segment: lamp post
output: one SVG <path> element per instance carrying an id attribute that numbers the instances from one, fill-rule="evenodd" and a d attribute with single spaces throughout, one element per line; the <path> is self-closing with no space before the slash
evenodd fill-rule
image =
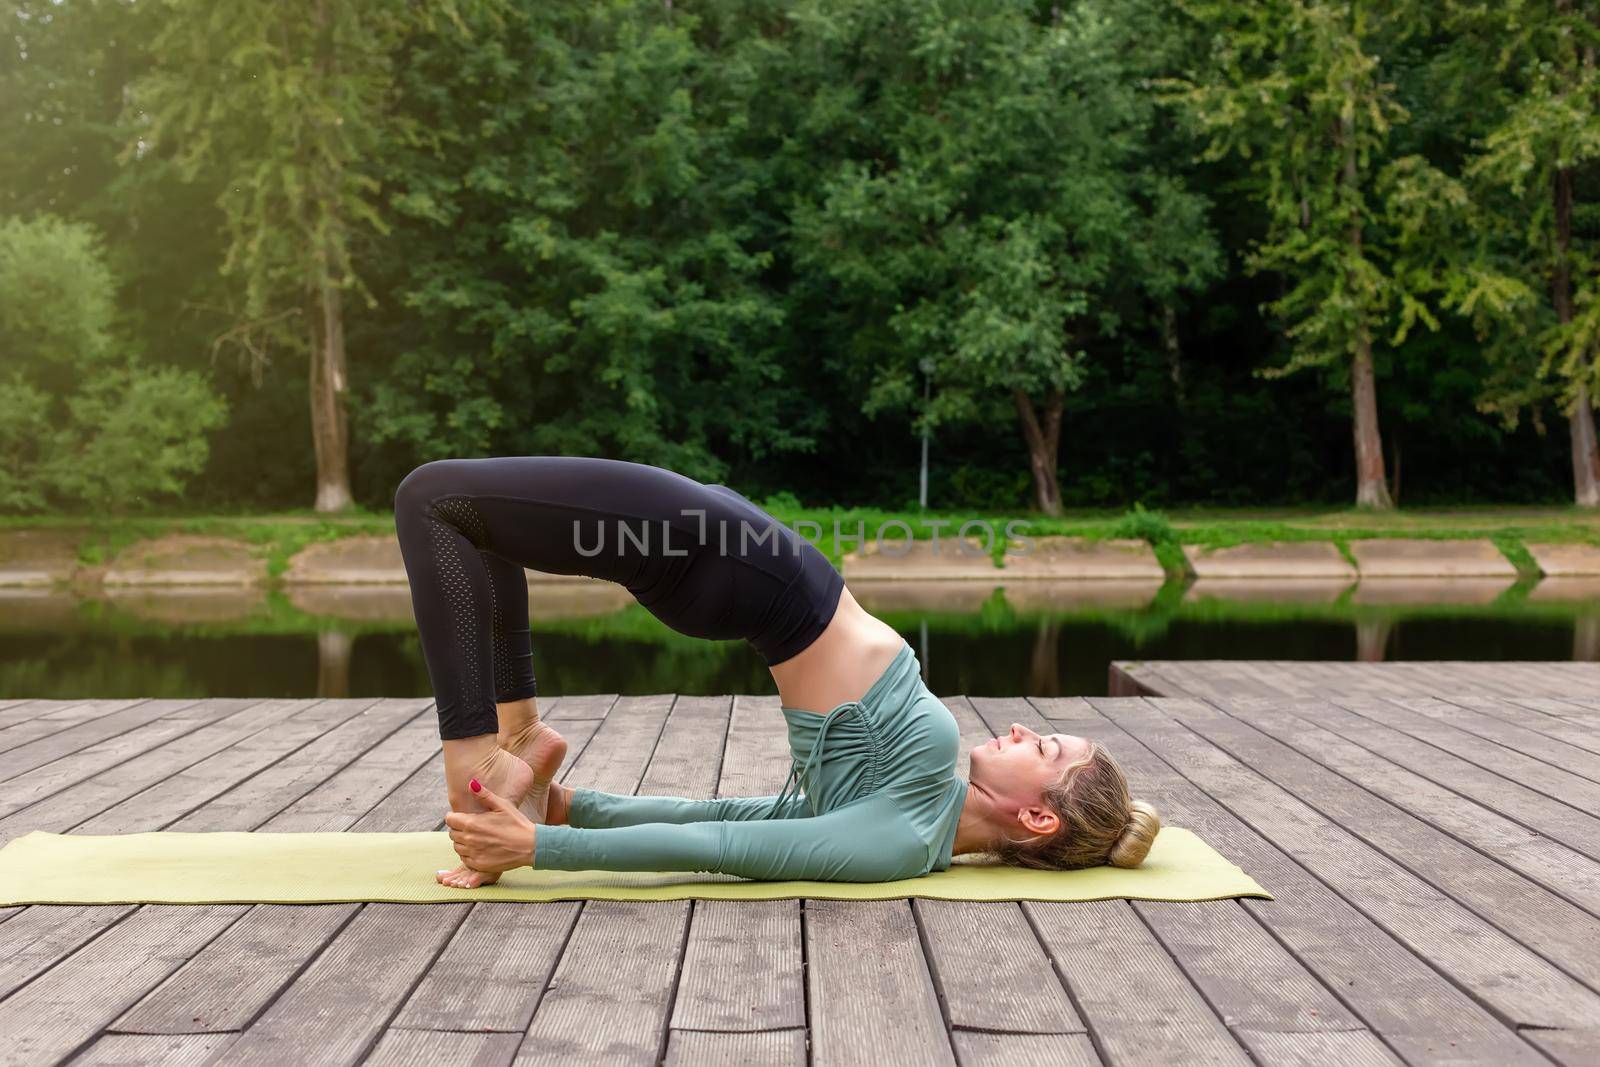
<path id="1" fill-rule="evenodd" d="M 924 423 L 922 431 L 920 472 L 919 477 L 919 509 L 926 511 L 928 504 L 929 429 L 925 420 L 930 397 L 931 377 L 934 365 L 932 359 L 924 357 L 918 364 L 924 376 Z"/>

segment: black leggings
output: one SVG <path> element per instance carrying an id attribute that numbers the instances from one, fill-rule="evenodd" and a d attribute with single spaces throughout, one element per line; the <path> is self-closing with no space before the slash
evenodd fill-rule
<path id="1" fill-rule="evenodd" d="M 845 582 L 816 547 L 727 486 L 707 485 L 658 466 L 591 457 L 509 456 L 429 461 L 406 475 L 395 492 L 395 523 L 444 740 L 497 732 L 496 704 L 536 695 L 524 568 L 551 573 L 589 576 L 622 584 L 651 613 L 678 633 L 714 640 L 746 639 L 770 666 L 792 657 L 816 639 L 832 618 Z"/>

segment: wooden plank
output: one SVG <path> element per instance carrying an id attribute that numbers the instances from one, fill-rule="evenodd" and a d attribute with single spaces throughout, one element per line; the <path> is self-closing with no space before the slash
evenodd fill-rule
<path id="1" fill-rule="evenodd" d="M 1023 906 L 1069 984 L 1099 1047 L 1109 1063 L 1174 1062 L 1216 1064 L 1249 1064 L 1250 1058 L 1127 900 L 1077 902 L 1025 902 Z"/>
<path id="2" fill-rule="evenodd" d="M 806 900 L 805 913 L 810 1028 L 814 1062 L 832 1064 L 909 1065 L 952 1064 L 956 1061 L 911 910 L 904 900 L 860 901 Z"/>
<path id="3" fill-rule="evenodd" d="M 1466 684 L 1450 665 L 1429 661 L 1410 661 L 1381 665 L 1392 680 L 1391 684 L 1374 687 L 1369 695 L 1416 696 L 1426 695 L 1440 687 L 1459 688 Z M 1361 673 L 1366 664 L 1352 664 L 1349 668 L 1352 673 Z M 1323 695 L 1317 687 L 1310 687 L 1306 695 Z"/>
<path id="4" fill-rule="evenodd" d="M 1556 801 L 1586 812 L 1600 810 L 1600 786 L 1590 780 L 1508 748 L 1453 724 L 1446 718 L 1433 718 L 1418 710 L 1442 702 L 1435 698 L 1403 698 L 1384 702 L 1383 706 L 1342 703 L 1349 710 L 1414 737 L 1442 751 L 1451 753 L 1542 793 Z"/>
<path id="5" fill-rule="evenodd" d="M 62 726 L 43 720 L 25 725 L 45 728 L 43 735 L 8 749 L 0 766 L 0 781 L 9 780 L 27 771 L 158 719 L 196 705 L 196 700 L 147 700 L 86 722 Z"/>
<path id="6" fill-rule="evenodd" d="M 57 963 L 0 1004 L 0 1018 L 8 1011 L 44 1011 L 54 1019 L 48 1029 L 32 1029 L 28 1047 L 31 1054 L 41 1058 L 62 1058 L 88 1043 L 103 1028 L 247 911 L 249 906 L 149 905 L 137 908 L 111 930 L 71 950 L 64 949 Z M 251 829 L 270 814 L 269 810 L 234 816 L 234 822 L 206 827 L 212 829 Z M 20 919 L 5 924 L 13 927 Z"/>
<path id="7" fill-rule="evenodd" d="M 1112 695 L 1154 695 L 1189 696 L 1202 699 L 1238 695 L 1353 695 L 1499 697 L 1516 700 L 1526 697 L 1577 698 L 1600 689 L 1600 664 L 1563 662 L 1407 661 L 1385 663 L 1270 660 L 1153 660 L 1112 662 L 1109 677 Z"/>
<path id="8" fill-rule="evenodd" d="M 229 1064 L 265 1064 L 275 1066 L 285 1063 L 347 1064 L 360 1062 L 376 1042 L 389 1018 L 438 954 L 471 905 L 464 903 L 417 905 L 369 902 L 267 1009 L 227 1050 Z"/>
<path id="9" fill-rule="evenodd" d="M 1596 716 L 1593 709 L 1584 706 L 1569 698 L 1517 696 L 1509 699 L 1514 704 L 1566 722 L 1582 724 L 1592 730 L 1600 730 L 1600 716 Z"/>
<path id="10" fill-rule="evenodd" d="M 1467 680 L 1481 683 L 1482 689 L 1478 693 L 1506 697 L 1524 693 L 1539 695 L 1561 691 L 1560 687 L 1553 685 L 1553 663 L 1521 661 L 1498 662 L 1470 661 L 1462 664 L 1460 671 Z M 1591 679 L 1598 677 L 1591 673 Z"/>
<path id="11" fill-rule="evenodd" d="M 1526 1036 L 1559 1063 L 1590 1066 L 1596 1062 L 1596 1049 L 1600 1047 L 1600 1029 L 1563 1029 L 1559 1030 L 1537 1030 L 1528 1032 Z"/>
<path id="12" fill-rule="evenodd" d="M 663 1067 L 806 1067 L 806 1031 L 800 1028 L 790 1029 L 722 1032 L 673 1029 L 670 1034 Z"/>
<path id="13" fill-rule="evenodd" d="M 249 777 L 263 771 L 362 713 L 368 702 L 364 700 L 324 701 L 282 717 L 277 713 L 254 720 L 262 728 L 196 762 L 166 775 L 133 795 L 74 826 L 80 833 L 121 833 L 154 830 L 173 824 Z M 131 764 L 129 770 L 148 768 L 146 757 Z M 204 748 L 215 748 L 215 742 L 208 742 Z"/>
<path id="14" fill-rule="evenodd" d="M 8 815 L 110 768 L 158 747 L 175 738 L 194 731 L 199 723 L 215 722 L 249 705 L 246 701 L 217 701 L 205 701 L 205 715 L 192 718 L 163 717 L 122 734 L 98 742 L 0 783 L 0 816 Z"/>
<path id="15" fill-rule="evenodd" d="M 425 973 L 390 1026 L 389 1034 L 404 1030 L 507 1032 L 518 1035 L 519 1041 L 570 937 L 580 906 L 574 901 L 527 904 L 478 901 L 436 963 Z M 517 1042 L 512 1043 L 510 1055 L 515 1056 Z"/>
<path id="16" fill-rule="evenodd" d="M 552 723 L 564 723 L 575 720 L 606 718 L 618 699 L 617 694 L 598 694 L 566 695 L 559 697 L 553 705 L 547 707 L 544 700 L 539 701 L 541 718 Z M 565 726 L 558 728 L 565 737 Z"/>
<path id="17" fill-rule="evenodd" d="M 667 1038 L 667 1052 L 663 1067 L 793 1067 L 806 1067 L 805 1029 L 785 1030 L 673 1030 Z"/>
<path id="18" fill-rule="evenodd" d="M 1258 1061 L 1276 1067 L 1324 1067 L 1336 1063 L 1341 1067 L 1391 1065 L 1402 1063 L 1365 1030 L 1351 1031 L 1322 1031 L 1304 1032 L 1248 1031 L 1248 1041 Z"/>
<path id="19" fill-rule="evenodd" d="M 1513 724 L 1595 755 L 1600 756 L 1600 724 L 1593 722 L 1574 722 L 1527 706 L 1521 701 L 1506 698 L 1492 699 L 1472 699 L 1460 698 L 1454 702 Z"/>
<path id="20" fill-rule="evenodd" d="M 170 829 L 181 831 L 205 831 L 244 824 L 254 828 L 296 802 L 405 725 L 433 714 L 432 702 L 411 698 L 388 698 L 377 703 L 322 734 L 212 798 L 170 825 Z"/>
<path id="21" fill-rule="evenodd" d="M 363 1062 L 366 1067 L 414 1067 L 419 1064 L 447 1064 L 451 1067 L 503 1067 L 512 1062 L 521 1033 L 463 1033 L 417 1030 L 391 1030 L 385 1034 L 371 1054 Z"/>
<path id="22" fill-rule="evenodd" d="M 71 1067 L 130 1067 L 134 1065 L 159 1064 L 163 1067 L 199 1067 L 208 1062 L 233 1040 L 232 1034 L 146 1035 L 107 1034 L 100 1037 L 70 1061 Z"/>
<path id="23" fill-rule="evenodd" d="M 749 902 L 696 900 L 670 1024 L 669 1056 L 676 1042 L 681 1050 L 699 1045 L 679 1043 L 677 1031 L 805 1031 L 801 901 L 791 899 Z M 724 739 L 705 751 L 723 751 L 716 796 L 756 796 L 777 794 L 787 776 L 789 755 L 787 733 L 776 696 L 734 697 Z"/>
<path id="24" fill-rule="evenodd" d="M 1437 798 L 1438 788 L 1413 775 L 1409 802 L 1394 804 L 1331 771 L 1274 738 L 1217 709 L 1232 707 L 1228 700 L 1215 705 L 1184 701 L 1164 708 L 1169 715 L 1286 792 L 1314 805 L 1316 811 L 1386 858 L 1390 870 L 1406 876 L 1397 887 L 1415 881 L 1429 886 L 1482 918 L 1486 933 L 1496 930 L 1565 971 L 1563 986 L 1573 976 L 1592 987 L 1582 995 L 1567 989 L 1574 1019 L 1600 1025 L 1600 962 L 1588 947 L 1600 943 L 1600 918 L 1545 890 L 1528 876 L 1491 859 L 1412 812 L 1411 804 L 1428 805 L 1425 811 L 1459 826 L 1480 810 L 1487 828 L 1491 813 L 1463 799 L 1454 810 Z M 1535 856 L 1540 840 L 1522 829 L 1499 837 L 1496 851 L 1515 846 L 1519 855 Z M 1570 864 L 1589 865 L 1593 862 L 1553 842 Z M 1592 870 L 1579 885 L 1596 884 Z M 1324 732 L 1331 745 L 1348 744 Z M 1393 769 L 1390 780 L 1401 781 L 1399 768 Z M 1389 780 L 1372 787 L 1387 787 Z"/>
<path id="25" fill-rule="evenodd" d="M 105 932 L 134 911 L 134 906 L 33 905 L 22 910 L 0 930 L 0 998 L 5 997 L 79 947 Z"/>
<path id="26" fill-rule="evenodd" d="M 229 926 L 247 909 L 245 905 L 169 905 L 142 908 L 0 1002 L 0 1033 L 6 1034 L 6 1057 L 13 1062 L 54 1062 L 68 1057 L 92 1041 L 102 1027 L 147 989 L 159 982 Z"/>
<path id="27" fill-rule="evenodd" d="M 374 744 L 355 760 L 339 768 L 315 788 L 310 790 L 257 829 L 267 832 L 334 832 L 346 830 L 379 799 L 402 783 L 436 755 L 443 756 L 436 717 L 423 712 Z M 435 783 L 434 812 L 416 811 L 404 819 L 404 830 L 426 830 L 449 810 L 442 778 Z"/>
<path id="28" fill-rule="evenodd" d="M 137 830 L 158 829 L 172 819 L 165 791 L 145 787 L 189 766 L 206 754 L 260 733 L 277 730 L 301 716 L 325 719 L 364 706 L 367 702 L 274 701 L 268 709 L 244 700 L 245 709 L 128 763 L 121 764 L 0 822 L 0 837 L 9 837 L 33 829 L 115 832 L 101 826 L 123 823 Z M 52 937 L 50 955 L 23 952 L 13 956 L 5 978 L 13 989 L 97 935 L 103 927 L 81 921 L 79 908 L 43 908 L 27 925 L 18 927 L 19 918 L 7 923 L 7 938 Z M 225 788 L 250 771 L 221 766 L 215 769 L 214 789 Z M 189 806 L 201 804 L 211 792 L 199 788 L 184 801 Z M 98 822 L 108 801 L 117 815 L 107 823 Z M 133 910 L 118 906 L 113 912 L 123 917 Z M 253 822 L 220 828 L 249 828 Z M 62 924 L 59 930 L 49 924 L 58 921 Z"/>
<path id="29" fill-rule="evenodd" d="M 180 1035 L 237 1032 L 249 1024 L 308 961 L 358 913 L 360 904 L 343 903 L 302 905 L 256 905 L 231 928 L 157 986 L 153 988 L 106 1028 L 109 1032 L 150 1035 Z"/>
<path id="30" fill-rule="evenodd" d="M 1600 754 L 1592 753 L 1524 726 L 1509 722 L 1488 712 L 1485 706 L 1491 702 L 1481 699 L 1456 697 L 1446 700 L 1408 702 L 1407 707 L 1494 741 L 1506 747 L 1595 782 L 1600 782 Z"/>
<path id="31" fill-rule="evenodd" d="M 532 1007 L 533 1015 L 516 1063 L 561 1063 L 593 1058 L 619 1063 L 655 1064 L 660 1060 L 690 913 L 690 900 L 655 902 L 585 901 L 543 997 Z M 575 783 L 609 792 L 705 796 L 710 790 L 716 769 L 693 759 L 688 746 L 704 734 L 704 717 L 718 718 L 726 713 L 727 698 L 676 698 L 666 696 L 620 697 L 596 735 L 596 742 L 574 768 Z M 676 702 L 686 702 L 682 736 L 672 727 Z M 596 1017 L 609 1020 L 602 1032 L 592 1024 Z"/>
<path id="32" fill-rule="evenodd" d="M 1111 696 L 1134 696 L 1151 694 L 1155 691 L 1147 686 L 1142 679 L 1142 670 L 1137 664 L 1124 661 L 1114 661 L 1108 667 L 1107 690 Z"/>
<path id="33" fill-rule="evenodd" d="M 1499 798 L 1491 794 L 1480 803 L 1407 768 L 1402 758 L 1393 760 L 1354 743 L 1319 724 L 1319 718 L 1335 715 L 1340 710 L 1322 701 L 1301 699 L 1286 710 L 1281 703 L 1241 697 L 1214 702 L 1214 706 L 1305 757 L 1397 806 L 1406 814 L 1472 846 L 1517 873 L 1566 898 L 1569 903 L 1592 914 L 1600 904 L 1600 862 L 1505 818 L 1499 809 Z M 1314 780 L 1302 780 L 1321 797 L 1326 794 Z M 1299 761 L 1289 761 L 1285 774 L 1294 777 Z M 1595 927 L 1596 943 L 1600 943 L 1600 927 Z M 1441 856 L 1429 850 L 1430 861 Z M 1346 819 L 1346 825 L 1363 825 Z M 1531 888 L 1523 891 L 1538 896 Z"/>
<path id="34" fill-rule="evenodd" d="M 149 698 L 86 700 L 43 700 L 25 701 L 0 713 L 0 753 L 35 739 L 46 736 L 71 726 L 82 724 L 146 702 Z"/>
<path id="35" fill-rule="evenodd" d="M 1321 726 L 1462 795 L 1488 805 L 1525 826 L 1561 842 L 1594 859 L 1600 859 L 1600 818 L 1550 797 L 1501 774 L 1419 740 L 1381 721 L 1394 706 L 1373 698 L 1343 697 L 1321 704 L 1313 719 Z M 1356 713 L 1353 707 L 1366 707 L 1370 718 Z M 1285 705 L 1285 710 L 1298 715 L 1299 705 Z"/>
<path id="36" fill-rule="evenodd" d="M 1178 695 L 1182 695 L 1182 686 L 1165 676 L 1152 661 L 1113 661 L 1110 668 L 1112 684 L 1108 687 L 1111 696 Z M 1122 691 L 1116 679 L 1119 675 L 1127 680 L 1131 691 Z"/>
<path id="37" fill-rule="evenodd" d="M 601 1062 L 621 1064 L 655 1064 L 660 1057 L 673 982 L 678 970 L 690 904 L 688 900 L 656 902 L 587 901 L 517 1056 L 516 1063 L 548 1063 Z"/>
<path id="38" fill-rule="evenodd" d="M 275 701 L 265 705 L 248 705 L 242 710 L 164 744 L 135 760 L 114 766 L 0 820 L 0 843 L 34 830 L 64 832 L 136 796 L 173 775 L 285 719 L 308 712 L 316 701 Z M 133 801 L 132 810 L 140 810 L 141 802 Z"/>
<path id="39" fill-rule="evenodd" d="M 1185 940 L 1165 943 L 1225 1015 L 1243 1010 L 1253 1034 L 1304 1031 L 1323 1025 L 1336 1033 L 1358 1019 L 1404 1059 L 1413 1063 L 1543 1063 L 1542 1058 L 1497 1017 L 1422 958 L 1205 791 L 1160 752 L 1210 747 L 1170 720 L 1145 701 L 1090 698 L 1092 711 L 1112 715 L 1091 723 L 1078 716 L 1052 719 L 1061 728 L 1093 736 L 1107 745 L 1132 779 L 1133 792 L 1154 802 L 1166 824 L 1190 828 L 1255 877 L 1279 899 L 1227 902 L 1256 920 L 1285 951 L 1277 954 L 1211 954 L 1233 945 L 1237 927 L 1193 928 Z M 1198 904 L 1170 908 L 1138 901 L 1134 907 L 1163 936 L 1169 928 L 1162 918 L 1184 919 Z M 1293 975 L 1295 963 L 1307 969 L 1322 989 L 1292 978 L 1280 996 L 1275 993 L 1275 975 Z M 1078 702 L 1037 699 L 1032 702 L 1046 710 Z M 1202 765 L 1225 758 L 1212 751 Z"/>
<path id="40" fill-rule="evenodd" d="M 171 1034 L 234 1031 L 247 1028 L 329 943 L 337 939 L 365 905 L 355 903 L 307 905 L 255 905 L 234 927 L 119 1017 L 109 1028 L 117 1032 Z M 382 717 L 361 725 L 367 746 L 334 777 L 363 783 L 334 814 L 310 792 L 253 828 L 266 832 L 311 826 L 323 830 L 343 830 L 354 826 L 419 763 L 427 763 L 438 749 L 436 718 L 429 707 L 417 713 L 415 700 L 393 701 L 399 728 L 382 737 Z M 439 817 L 427 808 L 394 811 L 392 822 L 367 828 L 393 831 L 431 829 Z M 325 790 L 336 795 L 345 792 L 330 781 Z M 216 829 L 215 824 L 202 824 L 201 829 Z"/>
<path id="41" fill-rule="evenodd" d="M 995 1034 L 979 1031 L 958 1031 L 951 1036 L 960 1061 L 966 1067 L 1096 1067 L 1102 1062 L 1088 1035 Z"/>
<path id="42" fill-rule="evenodd" d="M 1195 701 L 1166 700 L 1143 709 L 1097 705 L 1139 737 L 1151 715 L 1182 721 L 1187 737 L 1178 745 L 1170 735 L 1148 734 L 1158 753 L 1349 900 L 1516 1025 L 1562 1027 L 1600 1013 L 1600 996 L 1512 937 L 1324 813 L 1337 794 L 1314 792 L 1315 806 L 1215 745 L 1197 742 L 1196 726 L 1205 725 L 1210 735 L 1223 732 L 1209 718 L 1222 714 Z M 1464 879 L 1453 878 L 1454 888 L 1471 889 Z"/>

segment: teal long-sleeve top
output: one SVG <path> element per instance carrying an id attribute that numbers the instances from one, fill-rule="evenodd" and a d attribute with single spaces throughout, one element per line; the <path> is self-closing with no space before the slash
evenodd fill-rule
<path id="1" fill-rule="evenodd" d="M 914 651 L 907 643 L 861 699 L 837 706 L 826 715 L 783 707 L 793 764 L 782 794 L 698 800 L 668 796 L 614 794 L 586 788 L 573 791 L 566 825 L 539 825 L 535 836 L 534 869 L 637 871 L 706 871 L 762 880 L 890 881 L 949 868 L 958 820 L 966 798 L 967 782 L 956 774 L 960 734 L 951 712 L 925 687 Z M 789 795 L 795 785 L 804 793 Z"/>

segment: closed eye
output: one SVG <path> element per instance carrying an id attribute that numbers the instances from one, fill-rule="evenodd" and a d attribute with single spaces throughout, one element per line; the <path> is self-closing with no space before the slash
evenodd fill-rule
<path id="1" fill-rule="evenodd" d="M 1041 755 L 1045 754 L 1044 753 L 1043 744 L 1042 739 L 1036 741 L 1036 744 Z"/>

